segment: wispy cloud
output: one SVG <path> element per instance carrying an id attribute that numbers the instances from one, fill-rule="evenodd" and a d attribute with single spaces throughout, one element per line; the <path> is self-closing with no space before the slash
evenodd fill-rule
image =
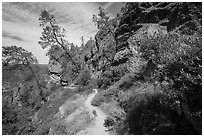
<path id="1" fill-rule="evenodd" d="M 101 6 L 109 11 L 113 10 L 119 11 L 119 9 L 113 9 L 110 7 L 114 7 L 114 3 L 108 3 L 78 2 L 74 3 L 68 2 L 69 3 L 61 2 L 54 3 L 52 2 L 46 2 L 38 3 L 40 2 L 16 3 L 18 2 L 12 3 L 7 3 L 3 2 L 2 7 L 2 31 L 3 45 L 7 45 L 9 44 L 16 45 L 16 43 L 28 50 L 34 53 L 40 54 L 41 55 L 36 55 L 40 63 L 45 63 L 49 60 L 45 56 L 45 51 L 41 49 L 40 45 L 37 44 L 41 35 L 42 29 L 39 25 L 38 19 L 40 14 L 42 10 L 46 9 L 55 16 L 60 25 L 67 30 L 67 37 L 68 41 L 72 42 L 79 45 L 81 44 L 80 37 L 83 35 L 86 41 L 91 37 L 97 32 L 97 28 L 92 21 L 92 15 L 98 13 L 98 7 Z M 113 17 L 115 13 L 110 12 Z"/>
<path id="2" fill-rule="evenodd" d="M 5 32 L 2 32 L 2 37 L 4 38 L 8 38 L 19 41 L 25 41 L 21 38 L 16 36 L 11 36 L 13 35 Z"/>

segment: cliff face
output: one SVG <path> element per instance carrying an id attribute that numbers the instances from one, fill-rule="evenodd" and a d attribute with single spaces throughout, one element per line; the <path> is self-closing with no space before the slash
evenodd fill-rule
<path id="1" fill-rule="evenodd" d="M 87 59 L 88 64 L 93 71 L 103 71 L 107 68 L 111 66 L 117 66 L 121 64 L 127 63 L 134 54 L 135 50 L 137 46 L 137 40 L 144 34 L 151 35 L 155 33 L 167 34 L 167 32 L 175 31 L 183 33 L 190 35 L 199 29 L 197 24 L 201 24 L 202 16 L 202 7 L 200 3 L 150 3 L 144 2 L 146 3 L 126 3 L 122 9 L 120 14 L 121 16 L 118 20 L 119 24 L 114 28 L 113 25 L 109 27 L 111 27 L 115 34 L 115 39 L 113 36 L 109 28 L 105 26 L 101 29 L 98 32 L 95 36 L 95 47 L 97 48 L 92 48 L 85 56 L 89 57 Z M 92 51 L 95 50 L 94 54 L 91 56 L 88 55 L 94 52 Z M 131 70 L 131 68 L 128 69 Z"/>
<path id="2" fill-rule="evenodd" d="M 192 30 L 194 31 L 198 29 L 196 24 L 201 22 L 202 18 L 202 13 L 201 11 L 202 7 L 200 3 L 158 3 L 154 2 L 156 3 L 127 3 L 122 12 L 123 17 L 122 18 L 120 22 L 119 28 L 125 31 L 125 32 L 136 31 L 141 24 L 146 23 L 156 23 L 163 26 L 167 26 L 167 31 L 171 31 L 178 27 L 178 29 L 187 29 Z M 121 31 L 120 29 L 116 34 L 120 35 Z M 191 32 L 190 30 L 189 33 Z"/>
<path id="3" fill-rule="evenodd" d="M 95 36 L 95 44 L 92 44 L 93 45 L 95 45 L 91 48 L 90 49 L 86 55 L 85 55 L 88 60 L 87 62 L 91 69 L 94 70 L 98 71 L 103 70 L 106 68 L 104 67 L 110 65 L 111 61 L 114 59 L 116 44 L 113 34 L 111 32 L 109 27 L 105 26 L 100 30 L 99 30 L 97 34 Z M 91 45 L 91 43 L 89 44 L 89 40 L 87 43 L 87 46 L 90 45 Z M 91 55 L 93 56 L 90 56 Z"/>

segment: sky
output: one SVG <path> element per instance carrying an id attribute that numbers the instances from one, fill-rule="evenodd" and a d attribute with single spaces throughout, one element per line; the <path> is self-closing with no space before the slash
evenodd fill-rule
<path id="1" fill-rule="evenodd" d="M 48 58 L 46 55 L 47 50 L 43 50 L 38 43 L 42 32 L 42 27 L 40 27 L 38 19 L 40 14 L 42 10 L 46 9 L 47 11 L 55 16 L 60 26 L 66 29 L 67 33 L 66 35 L 68 41 L 73 43 L 76 45 L 82 44 L 80 39 L 83 35 L 85 42 L 95 35 L 98 30 L 92 21 L 93 14 L 97 14 L 99 6 L 103 7 L 109 14 L 112 17 L 116 16 L 116 15 L 120 10 L 123 4 L 120 2 L 74 2 L 76 3 L 70 2 L 25 2 L 21 3 L 17 2 L 3 2 L 2 5 L 2 46 L 9 46 L 13 45 L 20 46 L 29 51 L 33 53 L 37 58 L 40 64 L 48 64 Z"/>

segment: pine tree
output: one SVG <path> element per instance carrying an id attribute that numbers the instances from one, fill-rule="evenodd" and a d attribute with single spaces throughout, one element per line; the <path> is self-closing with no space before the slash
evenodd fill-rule
<path id="1" fill-rule="evenodd" d="M 53 59 L 54 57 L 51 51 L 53 51 L 52 49 L 57 47 L 61 49 L 64 53 L 63 55 L 58 58 L 55 59 L 57 59 L 61 58 L 64 55 L 68 58 L 68 61 L 72 62 L 72 63 L 76 68 L 75 72 L 79 72 L 80 68 L 80 67 L 73 59 L 73 58 L 69 52 L 69 48 L 71 44 L 66 40 L 65 41 L 66 34 L 65 36 L 66 31 L 65 29 L 59 26 L 54 16 L 55 15 L 53 15 L 49 13 L 45 10 L 43 11 L 42 11 L 39 18 L 40 24 L 43 28 L 42 36 L 40 38 L 39 44 L 41 45 L 43 49 L 48 48 L 49 48 L 47 55 L 52 57 Z"/>

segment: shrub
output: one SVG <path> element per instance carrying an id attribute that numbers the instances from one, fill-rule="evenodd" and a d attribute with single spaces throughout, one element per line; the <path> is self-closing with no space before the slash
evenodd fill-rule
<path id="1" fill-rule="evenodd" d="M 50 86 L 50 91 L 53 92 L 57 90 L 57 89 L 61 87 L 53 82 L 51 82 L 49 86 Z"/>
<path id="2" fill-rule="evenodd" d="M 106 90 L 102 90 L 98 93 L 96 95 L 92 101 L 92 105 L 96 106 L 100 106 L 103 102 L 110 102 L 112 97 L 117 96 L 118 92 L 123 89 L 127 89 L 131 87 L 133 84 L 133 79 L 135 79 L 136 74 L 131 74 L 129 73 L 124 76 L 118 81 L 107 89 Z"/>
<path id="3" fill-rule="evenodd" d="M 90 89 L 97 89 L 98 88 L 97 84 L 97 80 L 99 79 L 95 78 L 91 78 L 87 86 L 89 90 Z"/>
<path id="4" fill-rule="evenodd" d="M 104 96 L 104 93 L 105 92 L 101 91 L 96 94 L 91 102 L 92 105 L 95 106 L 99 106 L 106 100 Z"/>
<path id="5" fill-rule="evenodd" d="M 177 105 L 173 103 L 171 99 L 164 93 L 157 94 L 154 90 L 153 86 L 150 83 L 145 86 L 139 87 L 133 87 L 129 89 L 124 91 L 120 91 L 118 94 L 118 104 L 121 108 L 116 110 L 112 110 L 111 118 L 107 119 L 106 125 L 110 124 L 110 121 L 114 121 L 109 125 L 116 134 L 140 134 L 138 135 L 152 134 L 199 134 L 195 129 L 191 122 L 186 119 L 183 113 L 179 115 L 178 111 L 181 109 Z M 113 111 L 120 112 L 120 109 L 123 109 L 126 113 L 120 118 L 118 114 Z"/>
<path id="6" fill-rule="evenodd" d="M 84 86 L 88 85 L 89 82 L 91 78 L 91 75 L 89 70 L 85 70 L 81 72 L 77 78 L 75 82 L 76 83 L 79 85 Z"/>
<path id="7" fill-rule="evenodd" d="M 97 78 L 97 86 L 101 89 L 106 89 L 113 83 L 112 79 L 112 75 L 110 70 L 108 70 L 104 72 L 99 78 L 98 80 Z"/>
<path id="8" fill-rule="evenodd" d="M 115 66 L 111 67 L 104 72 L 97 81 L 98 81 L 97 84 L 100 89 L 104 89 L 104 90 L 111 86 L 114 83 L 119 80 L 120 80 L 120 78 L 126 74 L 127 72 L 128 74 L 128 70 L 126 64 L 122 64 L 124 65 Z"/>
<path id="9" fill-rule="evenodd" d="M 105 91 L 107 95 L 117 95 L 118 91 L 124 89 L 124 90 L 130 88 L 133 84 L 134 80 L 136 77 L 136 75 L 134 74 L 129 73 L 125 75 L 118 81 L 111 86 Z"/>
<path id="10" fill-rule="evenodd" d="M 174 134 L 172 135 L 179 134 L 200 134 L 195 129 L 191 122 L 190 122 L 185 118 L 184 114 L 179 115 L 177 111 L 175 110 L 176 106 L 175 105 L 173 110 L 172 107 L 170 103 L 171 102 L 168 98 L 168 97 L 160 95 L 161 96 L 155 96 L 149 95 L 147 96 L 140 96 L 141 100 L 139 102 L 138 99 L 132 102 L 135 102 L 133 106 L 129 108 L 131 108 L 128 114 L 128 118 L 130 131 L 129 130 L 130 134 L 161 134 Z M 167 100 L 167 104 L 163 102 Z"/>

